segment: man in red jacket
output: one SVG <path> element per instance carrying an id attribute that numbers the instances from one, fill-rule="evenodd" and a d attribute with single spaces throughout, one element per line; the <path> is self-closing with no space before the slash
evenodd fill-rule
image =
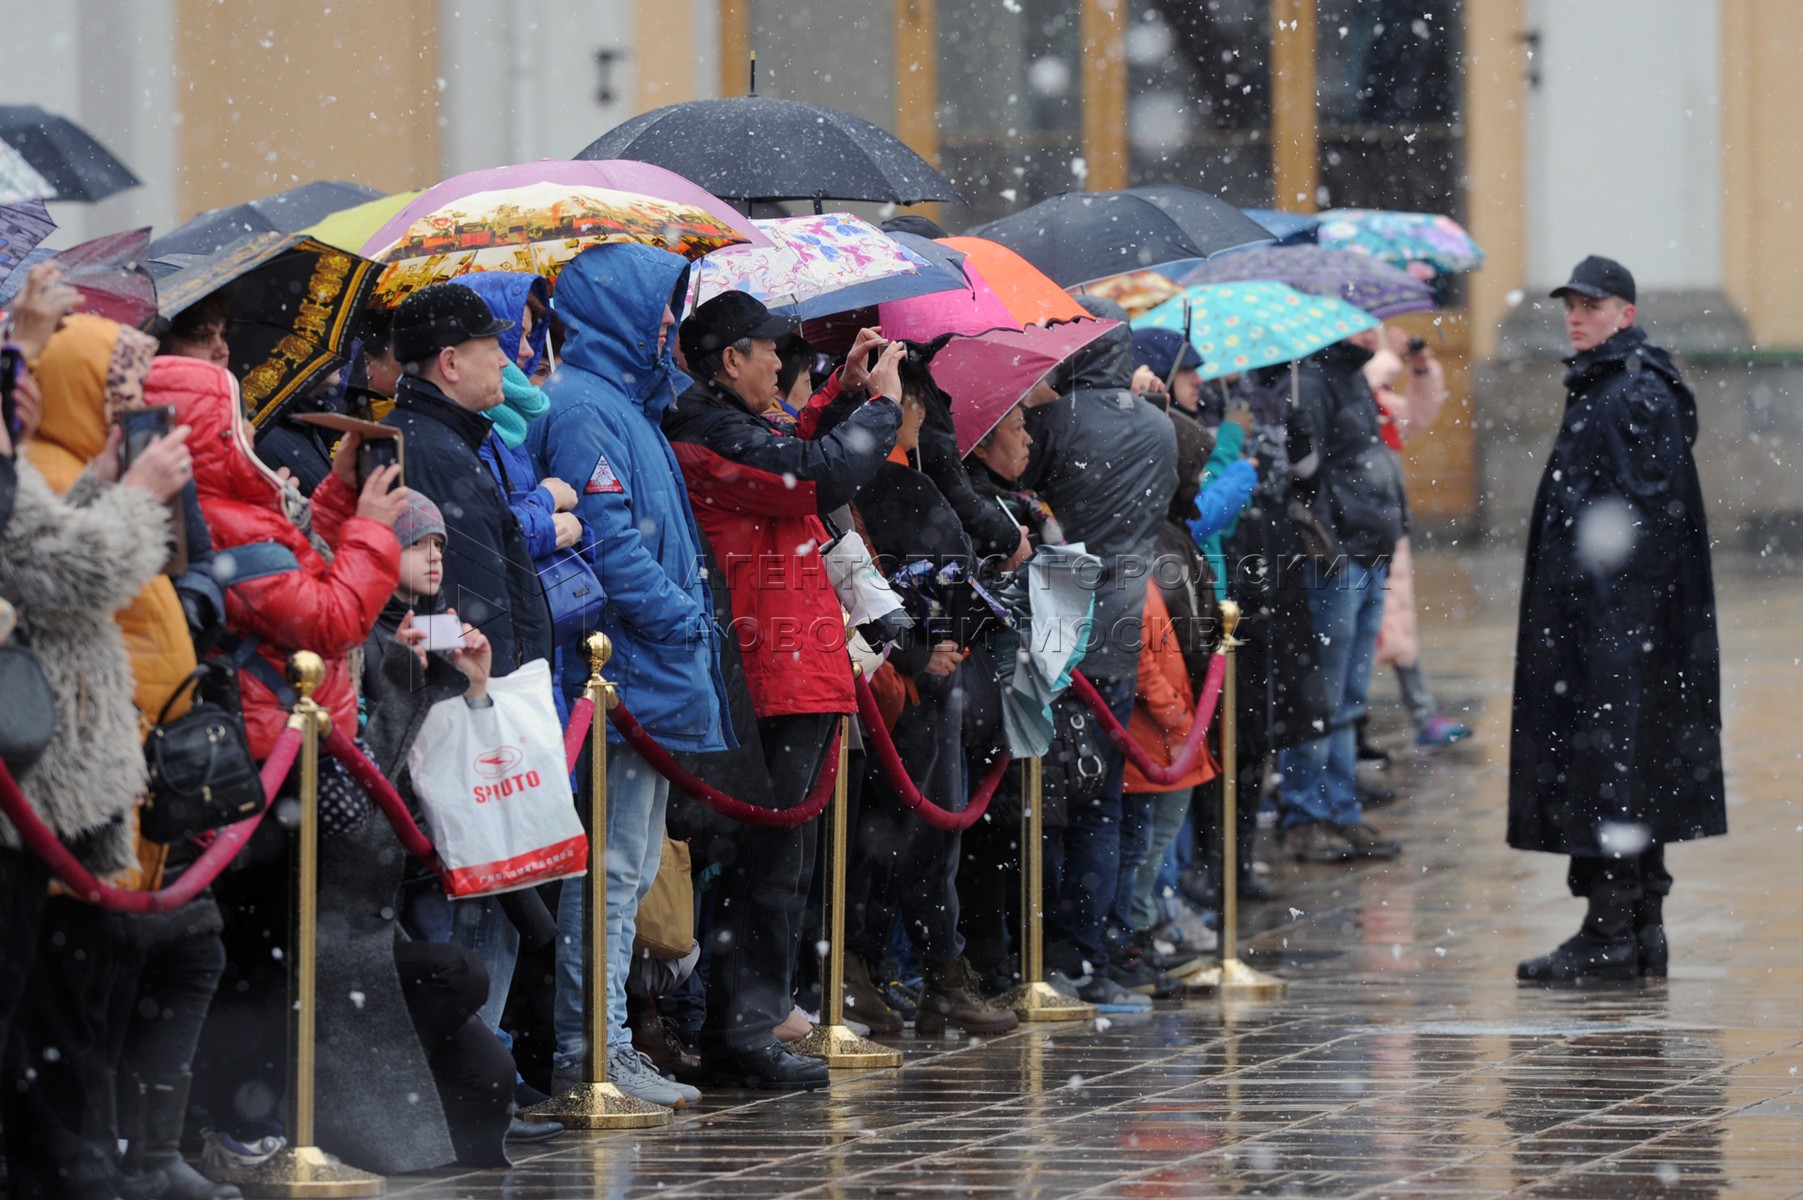
<path id="1" fill-rule="evenodd" d="M 795 331 L 795 321 L 775 316 L 749 294 L 728 292 L 698 307 L 679 329 L 679 346 L 696 381 L 664 416 L 664 431 L 676 453 L 695 512 L 728 585 L 739 647 L 772 793 L 780 807 L 801 803 L 819 771 L 839 720 L 856 709 L 842 613 L 817 547 L 828 538 L 817 513 L 846 504 L 858 485 L 870 479 L 893 447 L 900 421 L 899 344 L 885 351 L 873 373 L 854 361 L 830 386 L 869 387 L 873 397 L 830 434 L 810 440 L 785 435 L 760 415 L 775 400 L 780 363 L 775 340 Z M 721 881 L 700 1053 L 709 1076 L 721 1084 L 778 1089 L 825 1087 L 825 1064 L 791 1054 L 772 1033 L 791 1011 L 792 970 L 813 863 L 814 831 L 740 826 Z"/>

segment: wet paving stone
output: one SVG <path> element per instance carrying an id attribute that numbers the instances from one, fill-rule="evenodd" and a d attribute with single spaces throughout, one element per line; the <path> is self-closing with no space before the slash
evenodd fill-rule
<path id="1" fill-rule="evenodd" d="M 1036 1027 L 983 1043 L 903 1037 L 904 1069 L 847 1075 L 828 1093 L 782 1097 L 719 1093 L 663 1130 L 566 1137 L 522 1155 L 512 1172 L 445 1171 L 390 1180 L 388 1195 L 416 1200 L 550 1200 L 660 1196 L 731 1200 L 994 1197 L 1166 1200 L 1288 1196 L 1445 1200 L 1506 1195 L 1593 1200 L 1756 1200 L 1803 1197 L 1803 889 L 1795 864 L 1803 859 L 1803 742 L 1793 728 L 1803 700 L 1803 634 L 1789 580 L 1723 567 L 1720 572 L 1731 837 L 1671 849 L 1677 887 L 1667 907 L 1673 974 L 1661 985 L 1549 991 L 1516 986 L 1513 963 L 1551 948 L 1575 929 L 1581 910 L 1563 887 L 1564 860 L 1510 852 L 1502 843 L 1515 594 L 1512 561 L 1421 554 L 1418 561 L 1425 660 L 1445 709 L 1478 728 L 1473 742 L 1433 756 L 1400 755 L 1383 780 L 1402 797 L 1370 818 L 1408 846 L 1401 860 L 1355 868 L 1302 867 L 1261 846 L 1279 901 L 1243 912 L 1247 961 L 1291 981 L 1289 996 L 1273 1003 L 1161 1002 L 1152 1014 L 1094 1025 Z M 1380 742 L 1407 743 L 1391 682 L 1376 678 L 1373 723 Z"/>

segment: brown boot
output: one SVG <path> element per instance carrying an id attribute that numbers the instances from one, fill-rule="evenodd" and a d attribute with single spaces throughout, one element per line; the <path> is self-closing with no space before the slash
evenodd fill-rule
<path id="1" fill-rule="evenodd" d="M 960 958 L 944 963 L 926 963 L 924 973 L 925 983 L 915 1023 L 916 1033 L 923 1036 L 939 1036 L 950 1026 L 975 1035 L 994 1035 L 1013 1031 L 1018 1025 L 1018 1019 L 1011 1010 L 993 1005 L 982 997 L 978 975 L 965 958 Z"/>
<path id="2" fill-rule="evenodd" d="M 897 1035 L 903 1031 L 903 1020 L 886 1002 L 872 980 L 868 965 L 860 955 L 854 953 L 846 955 L 843 965 L 843 985 L 842 1000 L 844 1015 L 865 1025 L 876 1035 Z"/>

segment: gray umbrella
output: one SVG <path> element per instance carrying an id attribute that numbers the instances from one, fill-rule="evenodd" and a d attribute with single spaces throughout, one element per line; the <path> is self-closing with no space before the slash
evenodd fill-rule
<path id="1" fill-rule="evenodd" d="M 656 164 L 683 176 L 720 198 L 744 204 L 790 200 L 811 200 L 819 213 L 824 200 L 885 202 L 904 205 L 930 201 L 962 202 L 963 198 L 934 168 L 890 132 L 834 107 L 755 96 L 690 101 L 653 110 L 619 124 L 573 157 L 584 160 L 628 159 Z"/>
<path id="2" fill-rule="evenodd" d="M 381 191 L 345 182 L 315 181 L 241 204 L 209 210 L 162 234 L 151 246 L 152 257 L 163 258 L 172 255 L 208 255 L 249 234 L 271 232 L 287 234 L 301 232 L 335 212 L 382 197 Z"/>
<path id="3" fill-rule="evenodd" d="M 1018 213 L 970 230 L 968 234 L 998 242 L 1019 254 L 1066 289 L 1127 271 L 1204 258 L 1229 249 L 1271 241 L 1271 234 L 1234 207 L 1208 193 L 1173 185 L 1154 185 L 1117 191 L 1068 193 L 1049 198 Z"/>
<path id="4" fill-rule="evenodd" d="M 1336 296 L 1383 320 L 1404 313 L 1433 310 L 1435 305 L 1430 287 L 1402 270 L 1364 254 L 1309 244 L 1254 247 L 1220 255 L 1201 264 L 1181 278 L 1184 285 L 1253 281 L 1283 282 L 1299 291 L 1315 295 Z"/>
<path id="5" fill-rule="evenodd" d="M 50 200 L 96 201 L 140 183 L 127 166 L 77 124 L 36 105 L 0 106 L 0 138 L 16 150 L 55 190 Z"/>

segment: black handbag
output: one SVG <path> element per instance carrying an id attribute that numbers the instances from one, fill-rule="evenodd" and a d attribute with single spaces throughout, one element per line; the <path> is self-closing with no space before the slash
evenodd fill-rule
<path id="1" fill-rule="evenodd" d="M 140 815 L 141 832 L 147 839 L 166 843 L 255 816 L 267 806 L 267 798 L 243 723 L 234 672 L 223 662 L 206 660 L 183 682 L 165 706 L 145 743 L 151 788 Z M 195 698 L 187 714 L 169 721 L 169 708 L 192 687 Z"/>
<path id="2" fill-rule="evenodd" d="M 41 665 L 34 652 L 23 641 L 23 632 L 20 628 L 10 640 L 0 643 L 0 697 L 5 697 L 4 716 L 0 716 L 0 757 L 16 781 L 37 763 L 48 748 L 56 729 L 56 700 Z"/>
<path id="3" fill-rule="evenodd" d="M 1098 719 L 1082 700 L 1067 692 L 1059 696 L 1052 704 L 1053 739 L 1042 761 L 1042 797 L 1044 825 L 1053 828 L 1065 827 L 1078 807 L 1094 802 L 1104 791 L 1107 777 L 1106 749 Z"/>

